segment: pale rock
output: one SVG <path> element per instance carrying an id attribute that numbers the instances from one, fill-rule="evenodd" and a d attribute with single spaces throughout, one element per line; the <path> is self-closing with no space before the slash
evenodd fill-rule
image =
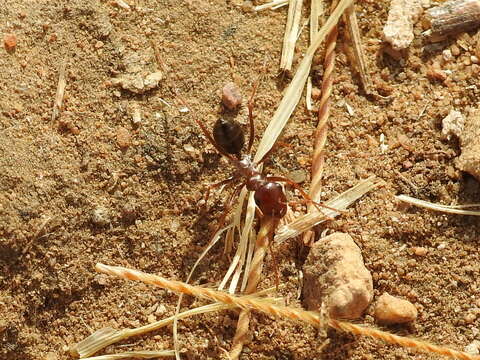
<path id="1" fill-rule="evenodd" d="M 322 302 L 324 302 L 329 315 L 334 318 L 354 319 L 359 318 L 373 299 L 373 284 L 371 275 L 364 265 L 360 249 L 349 235 L 344 233 L 335 233 L 318 241 L 311 249 L 303 269 L 304 275 L 303 298 L 305 307 L 309 310 L 319 311 Z"/>
<path id="2" fill-rule="evenodd" d="M 461 112 L 455 110 L 451 110 L 449 114 L 442 120 L 442 134 L 448 138 L 452 135 L 458 136 L 459 138 L 461 134 L 465 125 L 465 119 Z"/>
<path id="3" fill-rule="evenodd" d="M 430 0 L 392 0 L 390 6 L 387 22 L 383 30 L 385 40 L 390 43 L 395 50 L 400 50 L 408 48 L 414 38 L 413 27 L 414 24 L 422 13 L 424 7 L 428 6 Z"/>
<path id="4" fill-rule="evenodd" d="M 377 303 L 375 307 L 375 317 L 376 321 L 380 323 L 391 324 L 397 324 L 406 323 L 414 321 L 417 317 L 418 312 L 414 305 L 406 300 L 395 297 L 387 293 L 385 293 L 378 298 Z"/>
<path id="5" fill-rule="evenodd" d="M 464 129 L 460 135 L 461 154 L 456 161 L 456 166 L 461 170 L 469 173 L 475 177 L 480 181 L 480 110 L 477 110 L 467 118 Z"/>

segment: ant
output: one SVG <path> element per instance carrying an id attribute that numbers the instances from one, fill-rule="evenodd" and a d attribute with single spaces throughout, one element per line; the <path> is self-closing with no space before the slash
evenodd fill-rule
<path id="1" fill-rule="evenodd" d="M 239 123 L 234 120 L 226 120 L 220 117 L 216 122 L 213 129 L 213 137 L 206 127 L 205 123 L 196 117 L 194 119 L 201 129 L 207 139 L 221 155 L 225 156 L 236 169 L 236 172 L 231 177 L 227 179 L 209 186 L 205 198 L 205 204 L 208 200 L 209 194 L 211 190 L 220 186 L 226 185 L 237 179 L 243 179 L 225 205 L 225 211 L 221 221 L 222 222 L 233 202 L 234 198 L 245 185 L 248 191 L 254 191 L 255 203 L 263 216 L 269 216 L 279 220 L 286 214 L 287 208 L 287 199 L 283 187 L 279 184 L 282 182 L 289 184 L 299 191 L 302 196 L 306 201 L 311 202 L 318 208 L 319 206 L 331 209 L 328 206 L 314 202 L 301 188 L 298 184 L 287 178 L 275 176 L 266 176 L 256 168 L 267 159 L 273 149 L 271 149 L 257 162 L 253 162 L 252 158 L 250 154 L 255 136 L 253 109 L 254 107 L 254 100 L 259 81 L 257 81 L 253 87 L 253 91 L 248 103 L 249 133 L 249 137 L 246 154 L 241 155 L 245 144 L 245 137 L 243 129 Z M 185 101 L 181 100 L 186 106 Z"/>

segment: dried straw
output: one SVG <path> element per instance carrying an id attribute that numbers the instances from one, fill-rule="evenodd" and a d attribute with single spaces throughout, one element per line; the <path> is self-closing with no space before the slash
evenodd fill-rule
<path id="1" fill-rule="evenodd" d="M 426 208 L 435 211 L 452 214 L 467 215 L 480 216 L 480 210 L 463 210 L 466 208 L 476 207 L 480 207 L 480 204 L 471 204 L 451 206 L 433 203 L 414 198 L 406 195 L 400 195 L 395 197 L 396 199 L 416 206 Z"/>
<path id="2" fill-rule="evenodd" d="M 251 294 L 255 292 L 260 281 L 265 257 L 268 249 L 269 242 L 278 223 L 278 219 L 267 216 L 266 215 L 261 221 L 259 232 L 256 239 L 255 249 L 248 276 L 247 286 L 244 294 Z M 232 360 L 238 359 L 243 348 L 248 332 L 250 317 L 250 312 L 244 309 L 240 313 L 236 331 L 233 341 L 232 348 L 229 355 Z"/>
<path id="3" fill-rule="evenodd" d="M 318 313 L 284 306 L 274 305 L 258 298 L 238 297 L 227 293 L 194 286 L 178 281 L 169 280 L 162 277 L 141 272 L 136 270 L 115 266 L 108 266 L 97 262 L 95 269 L 99 272 L 130 280 L 135 280 L 154 285 L 179 293 L 188 294 L 194 296 L 208 299 L 239 307 L 248 310 L 257 310 L 275 317 L 294 320 L 308 323 L 316 327 L 323 327 L 322 318 Z M 480 360 L 480 356 L 473 355 L 446 347 L 434 345 L 420 340 L 399 336 L 383 331 L 354 324 L 333 319 L 328 319 L 328 325 L 333 328 L 357 335 L 361 335 L 385 341 L 385 342 L 420 351 L 434 353 L 456 359 L 467 360 Z"/>
<path id="4" fill-rule="evenodd" d="M 327 36 L 325 48 L 324 71 L 318 115 L 318 124 L 315 132 L 314 149 L 312 160 L 312 169 L 311 167 L 312 178 L 309 195 L 314 202 L 320 202 L 321 187 L 323 170 L 325 160 L 324 149 L 327 139 L 328 123 L 330 112 L 330 97 L 332 92 L 333 78 L 333 72 L 335 65 L 335 51 L 338 35 L 338 26 L 334 26 Z M 313 243 L 314 237 L 314 230 L 309 230 L 304 235 L 303 240 L 305 244 Z M 308 212 L 316 212 L 314 204 L 309 204 L 308 208 Z M 332 1 L 331 8 L 332 12 L 337 5 L 338 1 Z"/>

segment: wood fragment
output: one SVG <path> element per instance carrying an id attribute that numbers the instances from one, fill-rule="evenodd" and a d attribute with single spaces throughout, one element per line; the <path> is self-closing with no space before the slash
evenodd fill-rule
<path id="1" fill-rule="evenodd" d="M 426 22 L 430 29 L 427 34 L 429 35 L 431 41 L 440 41 L 446 38 L 447 36 L 467 31 L 480 27 L 480 0 L 451 0 L 430 9 L 426 11 Z"/>
<path id="2" fill-rule="evenodd" d="M 280 69 L 283 71 L 291 71 L 293 61 L 295 46 L 299 32 L 299 27 L 301 15 L 303 0 L 291 0 L 289 3 L 289 7 L 286 28 L 283 43 L 282 53 L 280 65 Z"/>
<path id="3" fill-rule="evenodd" d="M 57 86 L 57 90 L 53 108 L 51 119 L 53 121 L 55 121 L 59 115 L 60 112 L 62 108 L 62 106 L 64 95 L 66 84 L 66 80 L 65 76 L 66 70 L 66 61 L 64 60 L 61 65 L 60 67 L 59 74 L 59 78 Z"/>

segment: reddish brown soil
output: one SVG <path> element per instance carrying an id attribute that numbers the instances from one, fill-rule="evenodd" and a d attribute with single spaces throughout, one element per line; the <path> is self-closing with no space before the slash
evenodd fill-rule
<path id="1" fill-rule="evenodd" d="M 259 87 L 255 110 L 258 135 L 262 134 L 290 79 L 277 71 L 286 17 L 286 8 L 254 14 L 242 0 L 210 1 L 131 0 L 131 12 L 114 6 L 111 1 L 82 0 L 62 1 L 3 0 L 0 12 L 0 212 L 0 359 L 67 359 L 67 348 L 103 326 L 121 328 L 138 326 L 173 314 L 177 295 L 147 286 L 95 274 L 95 262 L 129 266 L 175 279 L 184 279 L 207 240 L 221 209 L 221 196 L 216 197 L 209 212 L 203 215 L 197 204 L 207 184 L 226 178 L 232 170 L 204 140 L 190 113 L 180 113 L 181 104 L 170 89 L 174 86 L 209 127 L 222 112 L 218 93 L 226 82 L 235 81 L 247 97 L 264 63 L 268 70 Z M 385 180 L 386 185 L 358 201 L 344 216 L 326 225 L 328 229 L 347 232 L 354 237 L 374 278 L 375 296 L 385 292 L 411 300 L 420 311 L 416 324 L 387 330 L 462 349 L 480 336 L 480 264 L 478 219 L 471 217 L 440 214 L 398 204 L 392 196 L 401 193 L 444 204 L 479 202 L 479 183 L 455 169 L 454 160 L 459 153 L 458 143 L 441 139 L 441 119 L 453 108 L 467 114 L 478 105 L 480 67 L 468 61 L 480 48 L 480 35 L 474 32 L 432 46 L 417 36 L 409 52 L 396 60 L 383 50 L 381 29 L 387 17 L 388 1 L 366 1 L 358 3 L 358 15 L 376 96 L 366 96 L 349 61 L 349 42 L 341 30 L 324 180 L 325 200 L 373 174 Z M 364 338 L 330 332 L 331 344 L 322 350 L 314 328 L 255 314 L 251 323 L 252 337 L 244 352 L 246 359 L 422 359 L 433 358 Z M 302 99 L 267 166 L 269 172 L 284 175 L 309 173 L 316 114 L 307 112 Z M 231 344 L 237 316 L 233 311 L 195 317 L 181 323 L 181 342 L 188 350 L 188 358 L 219 358 Z M 149 71 L 157 70 L 152 43 L 156 44 L 168 71 L 167 79 L 157 89 L 138 95 L 109 87 L 109 79 L 124 73 L 131 53 L 141 57 Z M 296 240 L 275 248 L 285 295 L 296 306 L 303 250 Z M 194 282 L 204 284 L 219 281 L 230 264 L 221 245 L 215 247 L 199 270 Z M 108 348 L 107 352 L 173 347 L 170 327 Z M 58 119 L 50 120 L 62 61 L 66 61 L 66 86 L 64 107 Z M 448 73 L 445 81 L 428 78 L 427 73 L 435 61 Z M 16 48 L 8 53 L 3 47 L 3 35 L 12 33 L 18 38 Z M 274 283 L 274 268 L 269 256 L 263 288 Z M 456 47 L 460 51 L 449 63 L 442 63 L 442 50 Z M 142 122 L 134 127 L 131 119 L 133 103 L 141 108 Z M 306 47 L 307 32 L 304 28 L 298 47 L 296 65 Z M 94 224 L 92 213 L 102 207 L 106 217 Z M 381 154 L 378 141 L 383 133 L 389 150 Z M 322 66 L 316 64 L 313 76 L 318 87 Z M 415 256 L 414 247 L 429 249 L 425 256 Z M 244 105 L 236 117 L 245 123 L 247 113 Z M 371 308 L 361 321 L 373 325 Z M 350 117 L 343 103 L 347 102 L 355 112 Z M 165 305 L 165 313 L 156 313 L 157 304 Z M 202 303 L 191 299 L 184 303 L 191 307 Z M 309 178 L 301 185 L 308 189 Z"/>

